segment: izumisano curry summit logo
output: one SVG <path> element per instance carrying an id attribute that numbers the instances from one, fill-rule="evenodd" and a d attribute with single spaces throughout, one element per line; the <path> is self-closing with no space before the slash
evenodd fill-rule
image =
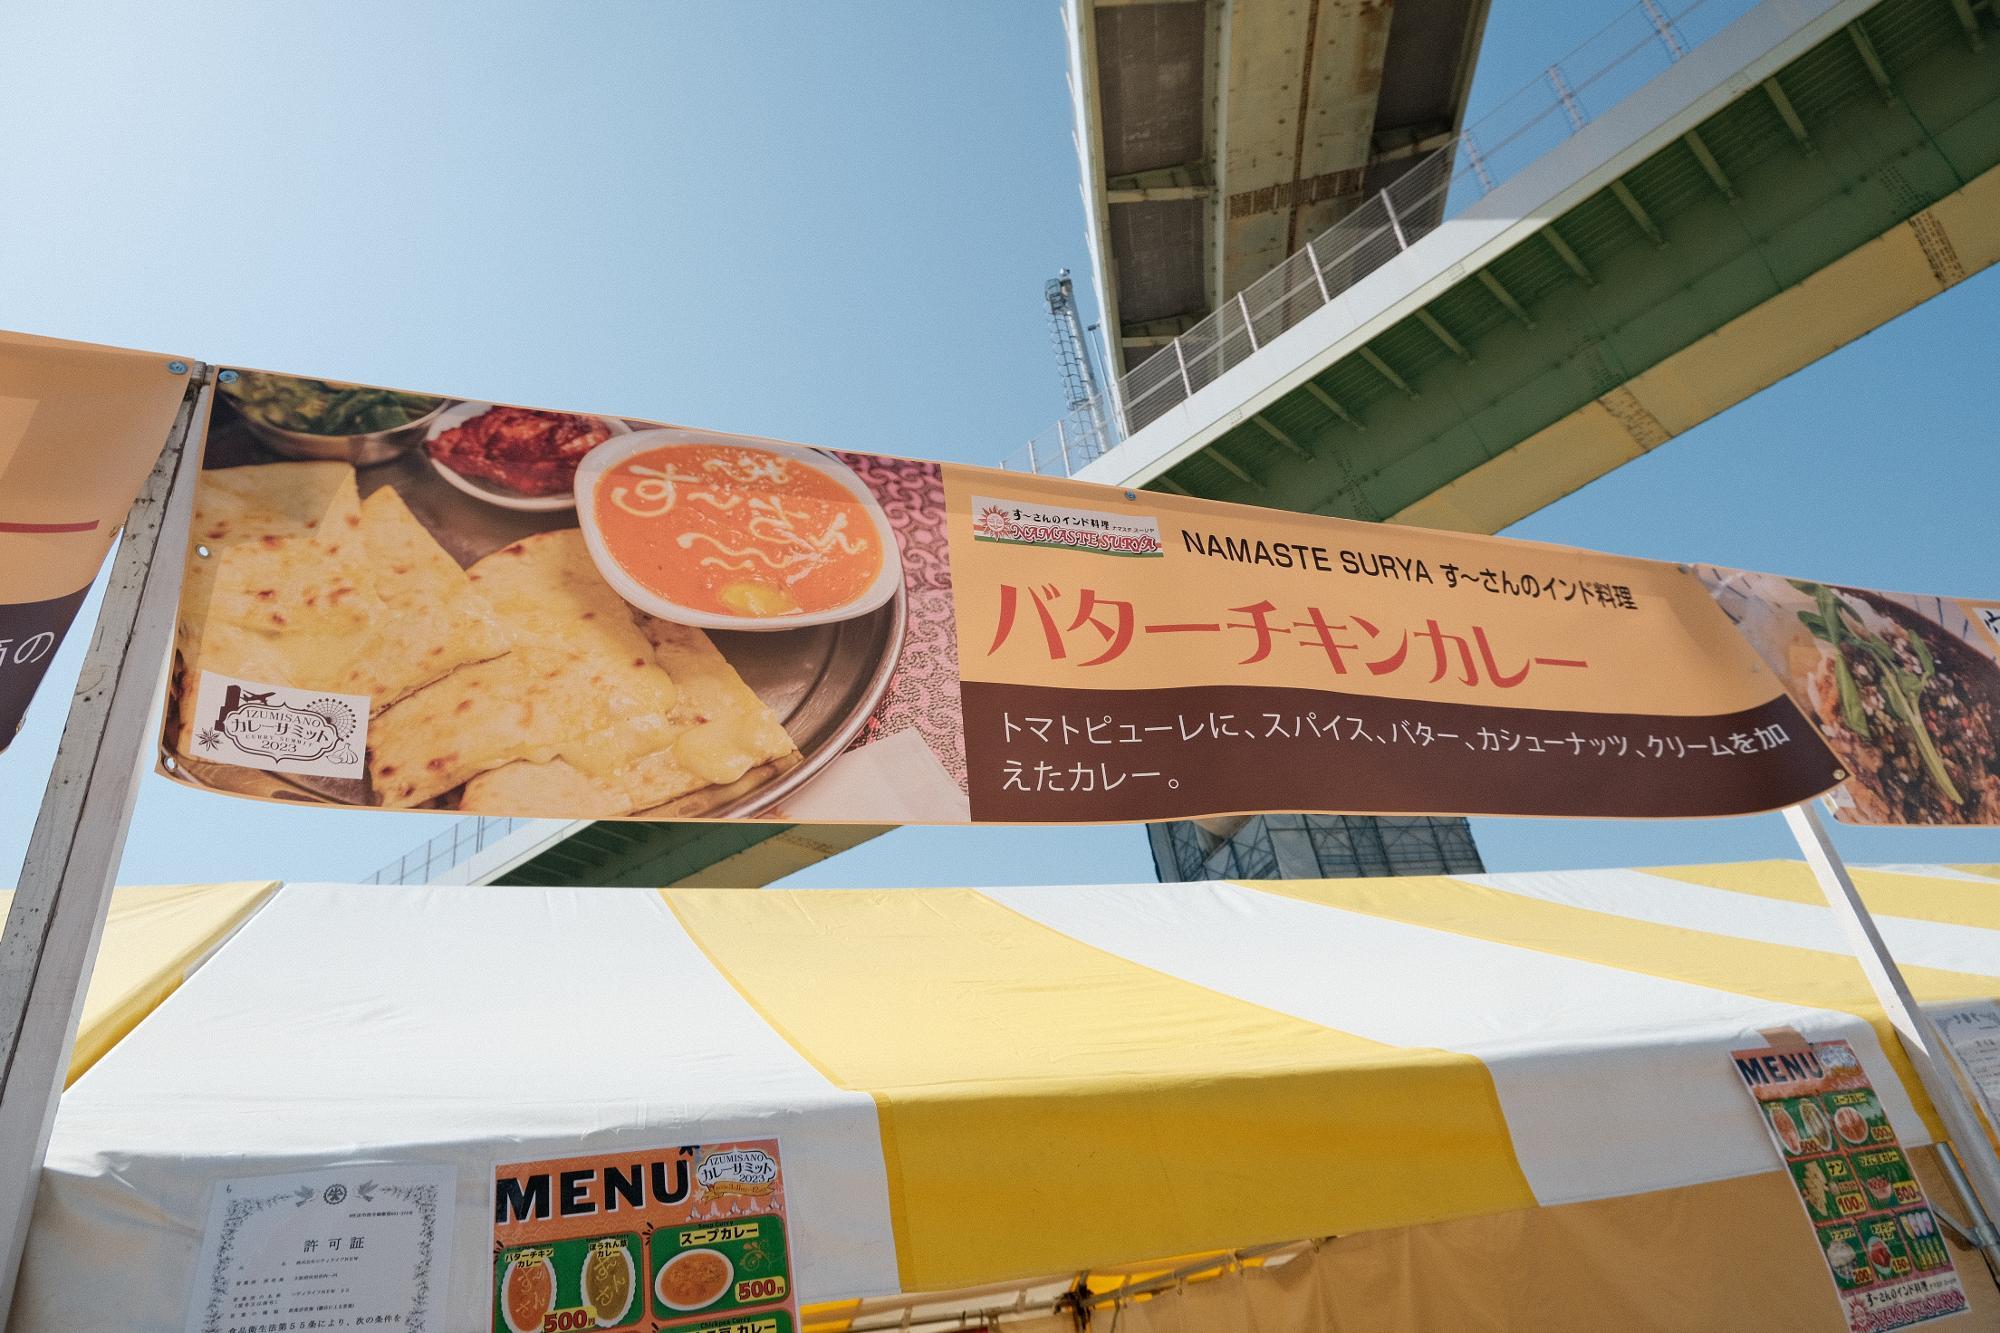
<path id="1" fill-rule="evenodd" d="M 340 778 L 361 778 L 369 703 L 368 697 L 292 690 L 203 672 L 192 746 L 197 757 L 239 766 Z"/>

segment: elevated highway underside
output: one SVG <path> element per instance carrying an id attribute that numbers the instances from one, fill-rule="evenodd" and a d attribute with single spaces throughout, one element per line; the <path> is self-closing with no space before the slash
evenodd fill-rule
<path id="1" fill-rule="evenodd" d="M 1410 167 L 1424 153 L 1452 139 L 1465 102 L 1488 0 L 1071 0 L 1072 64 L 1089 229 L 1115 370 L 1135 365 Z"/>
<path id="2" fill-rule="evenodd" d="M 1809 44 L 1774 45 L 1764 65 L 1726 66 L 1730 33 L 1720 36 L 1564 147 L 1148 426 L 1081 475 L 1253 504 L 1473 531 L 1495 531 L 1653 448 L 2000 259 L 2000 35 L 1991 5 L 1952 0 L 1884 0 L 1877 4 L 1766 5 L 1743 22 L 1786 23 L 1785 9 L 1822 11 Z M 1548 204 L 1507 217 L 1494 212 L 1539 190 Z M 1583 163 L 1576 185 L 1551 190 L 1547 174 Z"/>

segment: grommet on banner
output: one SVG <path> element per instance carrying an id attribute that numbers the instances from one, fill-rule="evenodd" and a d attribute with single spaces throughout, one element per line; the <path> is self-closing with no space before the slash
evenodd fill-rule
<path id="1" fill-rule="evenodd" d="M 236 383 L 239 378 L 239 372 L 230 369 L 226 369 L 219 372 L 218 377 L 219 382 L 223 384 L 229 384 Z"/>
<path id="2" fill-rule="evenodd" d="M 188 363 L 180 360 L 173 360 L 168 363 L 167 368 L 171 374 L 179 375 L 188 373 L 189 368 Z"/>

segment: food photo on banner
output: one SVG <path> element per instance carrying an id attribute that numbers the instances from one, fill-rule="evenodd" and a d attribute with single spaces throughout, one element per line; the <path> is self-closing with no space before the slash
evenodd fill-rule
<path id="1" fill-rule="evenodd" d="M 1831 797 L 1836 817 L 1848 823 L 1887 825 L 2000 825 L 2000 607 L 2000 603 L 1886 593 L 1702 565 L 1695 571 L 1771 670 L 1778 675 L 1851 776 Z"/>
<path id="2" fill-rule="evenodd" d="M 794 818 L 954 823 L 968 819 L 940 467 L 596 415 L 540 411 L 244 372 L 222 387 L 196 499 L 163 764 L 185 782 L 235 794 L 348 806 L 595 818 Z"/>
<path id="3" fill-rule="evenodd" d="M 160 768 L 178 781 L 234 795 L 341 806 L 533 817 L 814 821 L 912 824 L 1113 822 L 1276 812 L 1691 818 L 1770 811 L 1837 789 L 1849 817 L 1973 823 L 1997 819 L 1992 731 L 1939 719 L 1939 708 L 1992 726 L 1997 647 L 1969 602 L 1948 635 L 1910 629 L 1874 594 L 1833 591 L 1838 615 L 1787 581 L 1498 538 L 1377 525 L 987 469 L 892 458 L 605 415 L 540 410 L 243 370 L 223 372 L 195 503 Z M 1803 642 L 1855 681 L 1868 731 L 1833 727 Z M 1775 587 L 1827 626 L 1772 606 Z"/>

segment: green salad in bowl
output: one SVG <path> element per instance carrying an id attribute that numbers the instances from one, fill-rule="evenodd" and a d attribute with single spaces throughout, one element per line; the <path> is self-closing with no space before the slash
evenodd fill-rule
<path id="1" fill-rule="evenodd" d="M 413 447 L 422 437 L 427 426 L 446 405 L 447 399 L 373 387 L 241 370 L 235 382 L 223 386 L 223 392 L 234 402 L 248 427 L 276 451 L 294 457 L 344 460 L 361 465 L 384 461 Z"/>

